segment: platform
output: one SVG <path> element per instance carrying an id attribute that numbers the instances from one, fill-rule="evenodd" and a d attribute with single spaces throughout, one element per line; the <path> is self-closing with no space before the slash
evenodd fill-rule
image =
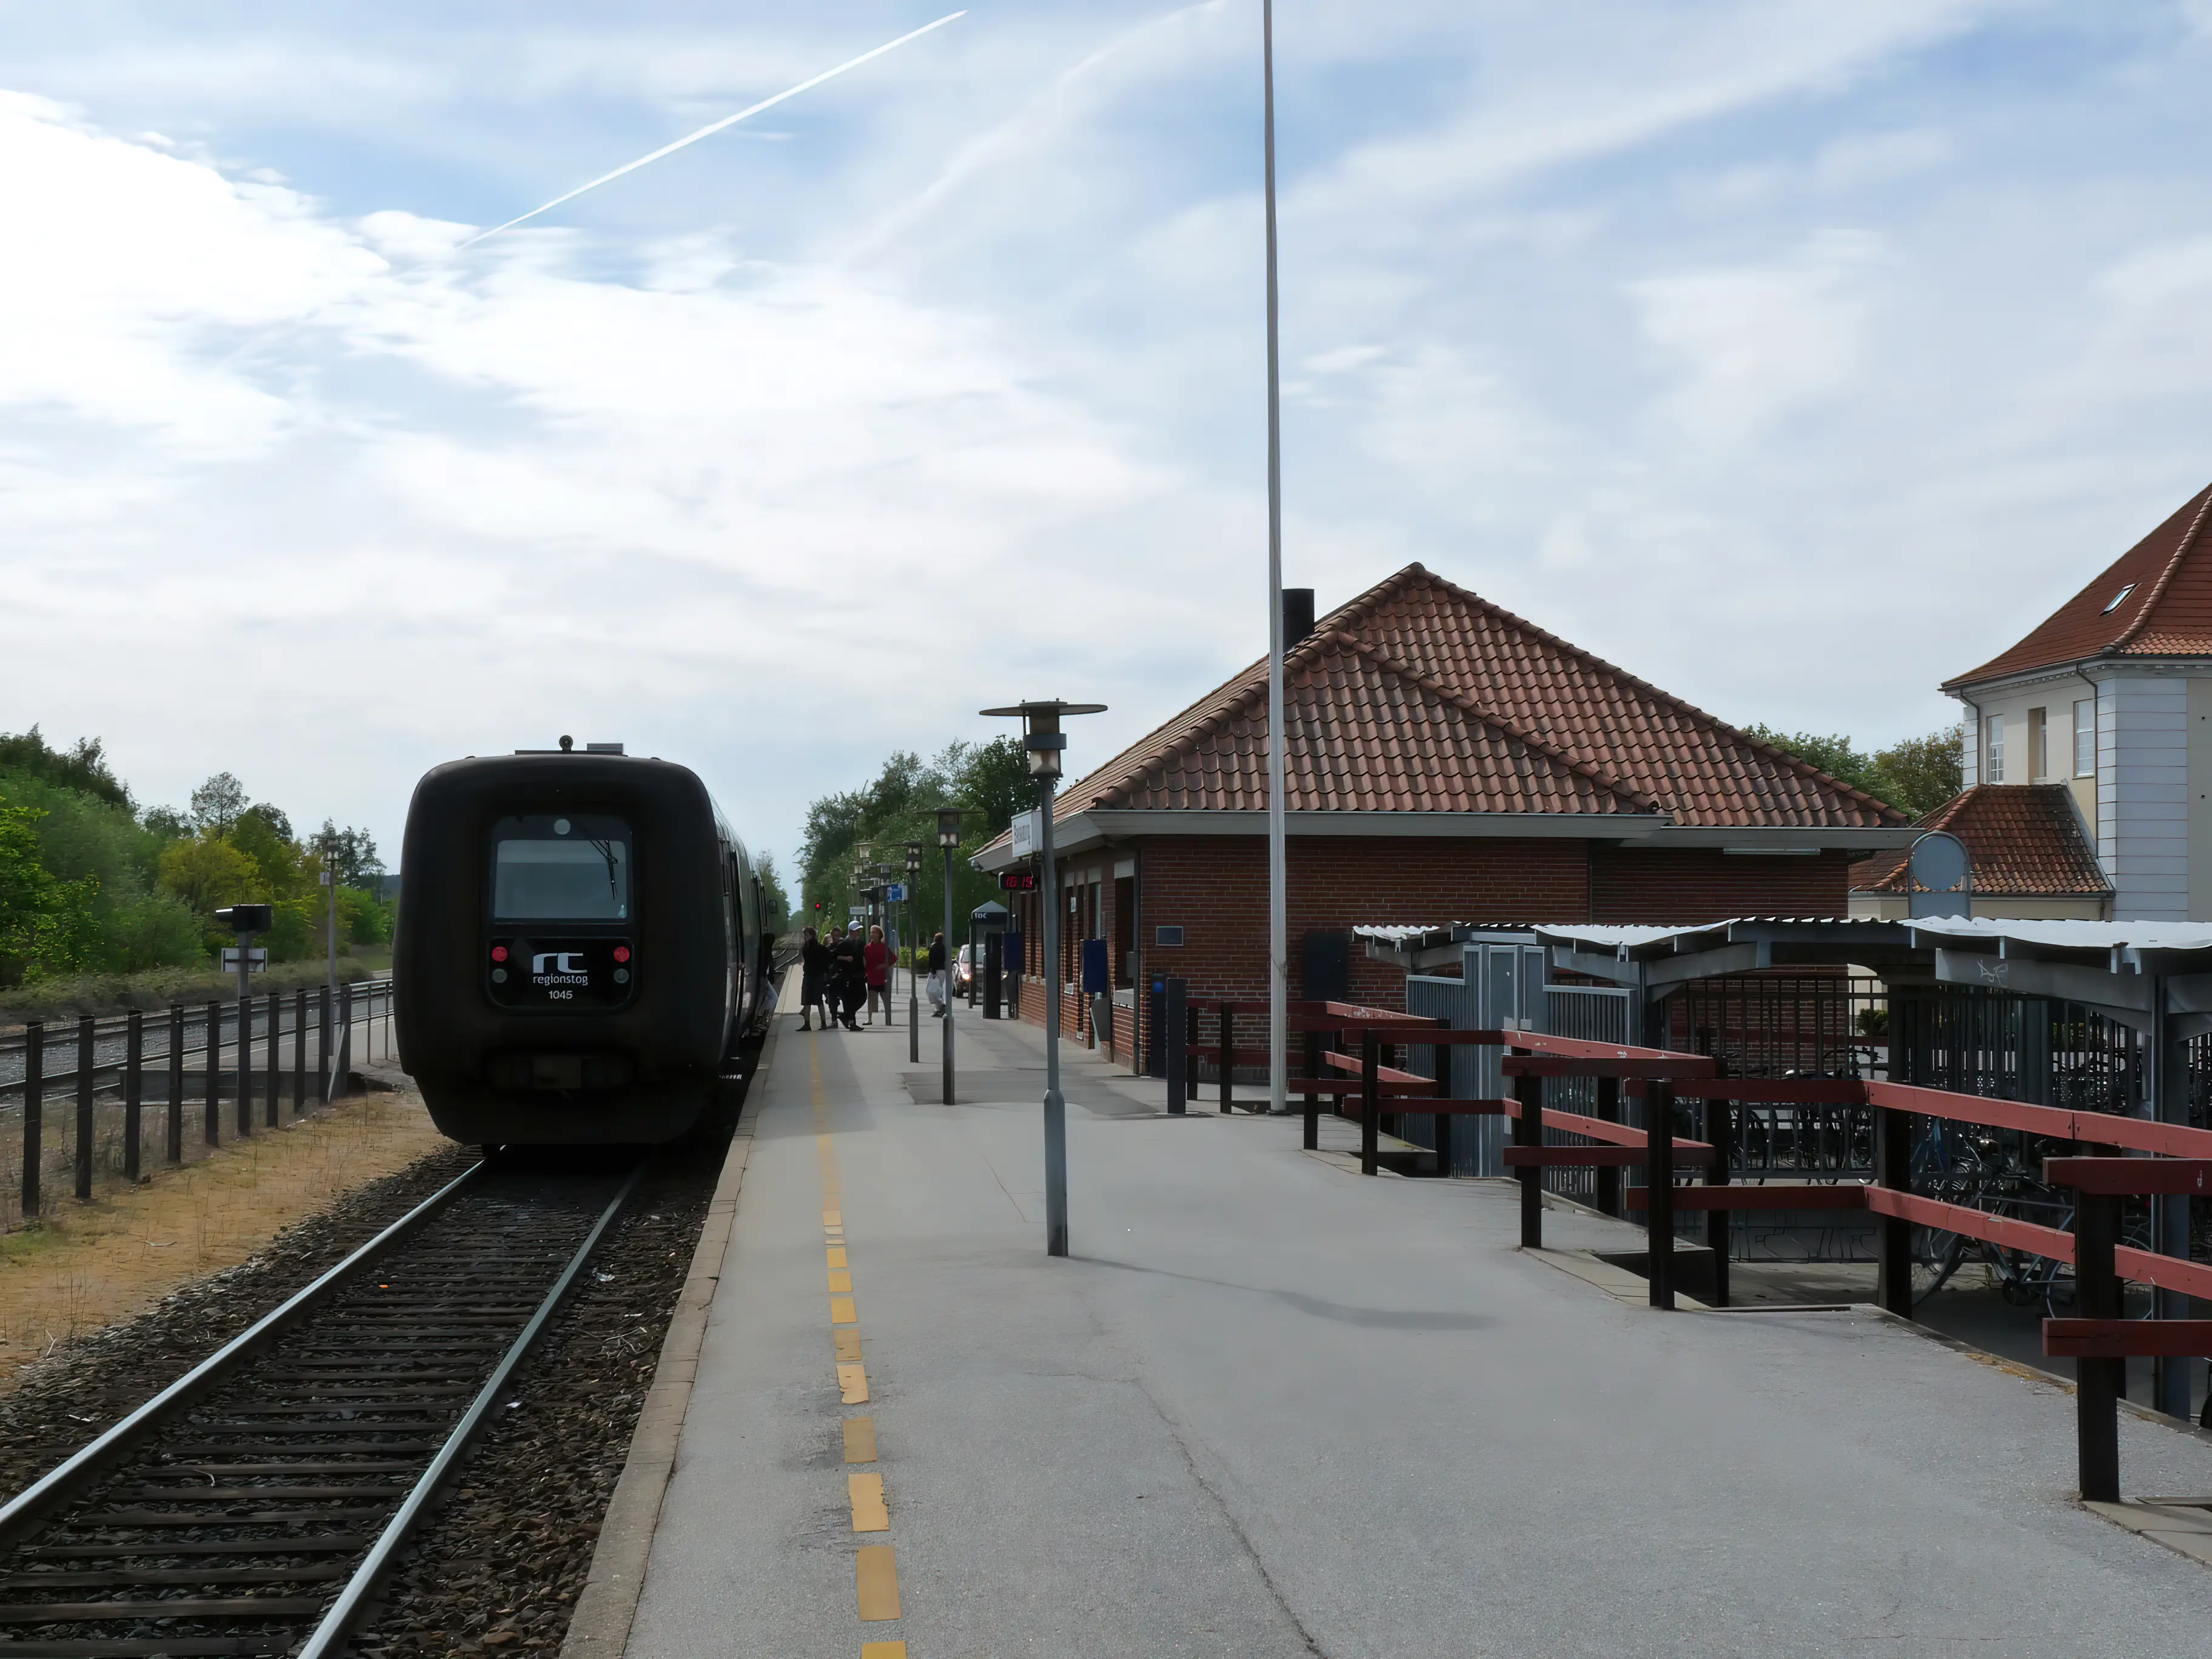
<path id="1" fill-rule="evenodd" d="M 2196 1651 L 2212 1622 L 2212 1570 L 2074 1501 L 2074 1409 L 2066 1391 L 1870 1313 L 1655 1313 L 1570 1255 L 1628 1233 L 1599 1217 L 1552 1216 L 1559 1260 L 1517 1250 L 1516 1194 L 1502 1182 L 1366 1178 L 1299 1147 L 1298 1119 L 1160 1115 L 1160 1089 L 1067 1048 L 1073 1260 L 1043 1255 L 1039 1032 L 967 1018 L 959 1025 L 962 1104 L 935 1102 L 937 1025 L 925 1018 L 922 1066 L 909 1064 L 905 1027 L 811 1035 L 783 1018 L 755 1093 L 748 1164 L 626 1650 L 635 1659 L 1234 1655 L 2050 1654 Z M 2166 1423 L 2123 1420 L 2123 1476 L 2131 1493 L 2212 1494 L 2212 1443 Z"/>

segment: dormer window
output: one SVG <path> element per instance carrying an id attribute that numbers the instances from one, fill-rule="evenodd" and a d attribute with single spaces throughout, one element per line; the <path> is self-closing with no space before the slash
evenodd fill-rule
<path id="1" fill-rule="evenodd" d="M 2125 601 L 2135 590 L 2136 584 L 2130 583 L 2122 588 L 2107 604 L 2103 609 L 2102 614 L 2109 615 Z"/>

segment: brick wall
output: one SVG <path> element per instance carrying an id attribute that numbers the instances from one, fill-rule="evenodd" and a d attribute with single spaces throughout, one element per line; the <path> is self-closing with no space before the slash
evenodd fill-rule
<path id="1" fill-rule="evenodd" d="M 1589 854 L 1591 921 L 1604 923 L 1692 924 L 1746 915 L 1835 917 L 1847 914 L 1849 862 L 1841 852 L 1824 852 L 1810 856 L 1732 856 L 1717 848 L 1652 850 L 1597 848 Z"/>
<path id="2" fill-rule="evenodd" d="M 1803 857 L 1733 857 L 1716 848 L 1644 851 L 1600 847 L 1573 840 L 1297 837 L 1288 842 L 1291 996 L 1302 999 L 1303 938 L 1309 930 L 1343 932 L 1360 924 L 1473 922 L 1510 926 L 1550 921 L 1693 923 L 1744 915 L 1843 915 L 1849 866 L 1840 852 Z M 1147 981 L 1163 975 L 1185 977 L 1194 1002 L 1264 1002 L 1267 994 L 1267 858 L 1263 837 L 1147 837 L 1139 855 L 1139 1018 Z M 1402 1006 L 1404 975 L 1355 947 L 1350 958 L 1351 999 L 1373 1006 Z M 1112 938 L 1112 864 L 1130 855 L 1126 846 L 1108 855 L 1077 855 L 1066 869 L 1104 873 L 1099 930 Z M 1021 1017 L 1041 1024 L 1044 1007 L 1042 978 L 1024 979 Z M 1079 1042 L 1079 1000 L 1070 993 L 1064 1002 L 1063 1033 Z M 1239 1020 L 1238 1046 L 1264 1045 L 1264 1022 Z M 1156 928 L 1178 924 L 1185 929 L 1183 947 L 1158 947 Z M 1116 1016 L 1116 1048 L 1126 1056 L 1127 1012 Z M 1030 958 L 1041 972 L 1039 930 L 1031 924 Z M 1200 1040 L 1214 1041 L 1214 1015 L 1206 1014 Z"/>

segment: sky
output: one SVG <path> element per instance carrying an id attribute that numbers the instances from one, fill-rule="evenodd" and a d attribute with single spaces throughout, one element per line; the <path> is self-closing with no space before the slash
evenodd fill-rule
<path id="1" fill-rule="evenodd" d="M 100 736 L 143 803 L 176 803 L 219 769 L 301 822 L 364 824 L 394 857 L 415 778 L 455 756 L 608 739 L 694 766 L 750 842 L 792 863 L 809 800 L 872 777 L 888 752 L 994 736 L 981 707 L 1051 695 L 1110 705 L 1073 732 L 1070 774 L 1099 762 L 1266 649 L 1266 529 L 1259 0 L 1177 5 L 994 0 L 891 54 L 493 240 L 465 240 L 601 173 L 942 15 L 928 0 L 696 3 L 0 4 L 0 729 Z M 1954 717 L 1936 684 L 1996 654 L 2212 477 L 2212 3 L 1585 0 L 1281 0 L 1277 15 L 1286 580 L 1332 607 L 1413 559 L 1727 720 L 1893 741 Z"/>

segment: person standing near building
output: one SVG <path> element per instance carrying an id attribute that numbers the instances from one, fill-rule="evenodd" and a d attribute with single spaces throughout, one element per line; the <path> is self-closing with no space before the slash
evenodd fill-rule
<path id="1" fill-rule="evenodd" d="M 814 1029 L 810 1015 L 818 1010 L 821 1015 L 821 1029 L 828 1029 L 831 1018 L 826 1001 L 831 954 L 812 926 L 805 928 L 800 953 L 802 1030 Z"/>
<path id="2" fill-rule="evenodd" d="M 927 956 L 927 994 L 932 1003 L 933 1018 L 944 1018 L 948 995 L 945 974 L 946 958 L 945 935 L 940 932 L 934 935 Z"/>
<path id="3" fill-rule="evenodd" d="M 867 1024 L 871 1025 L 879 1003 L 889 1024 L 890 1021 L 890 973 L 898 958 L 896 951 L 886 944 L 883 927 L 872 926 L 864 951 L 865 979 L 866 990 Z"/>
<path id="4" fill-rule="evenodd" d="M 855 1016 L 865 999 L 865 955 L 860 925 L 855 922 L 832 943 L 831 1000 L 836 1020 L 848 1030 L 860 1030 Z"/>

